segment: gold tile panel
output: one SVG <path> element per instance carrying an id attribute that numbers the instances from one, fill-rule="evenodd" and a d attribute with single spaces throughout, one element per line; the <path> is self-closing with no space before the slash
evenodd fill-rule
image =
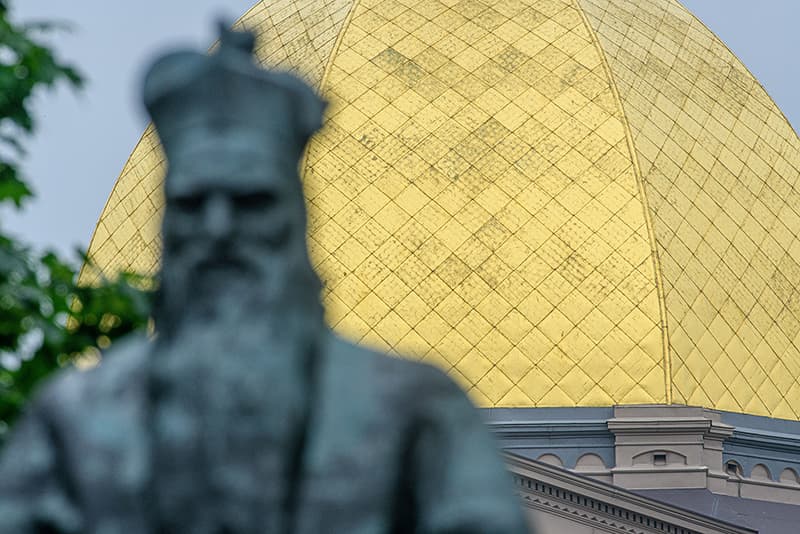
<path id="1" fill-rule="evenodd" d="M 259 3 L 238 22 L 259 33 L 258 58 L 265 64 L 291 68 L 320 88 L 331 102 L 327 126 L 310 145 L 304 179 L 309 206 L 309 248 L 324 281 L 328 322 L 354 340 L 418 357 L 447 369 L 484 406 L 566 406 L 671 401 L 794 419 L 800 418 L 800 344 L 798 211 L 795 188 L 800 160 L 798 137 L 757 82 L 711 32 L 673 0 L 333 0 L 321 2 L 284 0 Z M 161 202 L 158 192 L 164 165 L 154 133 L 148 129 L 122 172 L 97 227 L 90 250 L 104 273 L 123 267 L 152 272 L 156 265 Z"/>
<path id="2" fill-rule="evenodd" d="M 165 170 L 165 163 L 156 132 L 149 126 L 130 156 L 114 186 L 101 215 L 88 250 L 99 269 L 84 268 L 81 274 L 81 281 L 92 283 L 103 273 L 112 274 L 124 268 L 144 273 L 153 273 L 157 267 L 160 250 L 159 230 L 163 203 L 161 187 Z M 314 86 L 319 87 L 327 61 L 353 0 L 320 0 L 313 2 L 297 2 L 293 0 L 258 1 L 235 25 L 249 28 L 257 34 L 256 55 L 261 61 L 276 67 L 294 71 Z"/>
<path id="3" fill-rule="evenodd" d="M 260 33 L 259 59 L 267 65 L 292 66 L 321 88 L 331 103 L 327 125 L 309 147 L 305 180 L 309 209 L 309 244 L 313 260 L 326 283 L 324 298 L 332 326 L 354 340 L 417 357 L 445 368 L 485 406 L 599 405 L 666 401 L 658 300 L 646 222 L 619 101 L 613 92 L 596 42 L 573 2 L 553 0 L 500 1 L 361 1 L 344 25 L 348 4 L 329 2 L 327 8 L 338 30 L 316 48 L 301 3 L 258 4 L 240 22 Z M 121 176 L 100 222 L 90 250 L 106 273 L 122 266 L 151 271 L 156 265 L 158 211 L 150 215 L 148 226 L 120 206 L 137 206 L 130 193 L 139 188 L 154 192 L 163 174 L 163 163 L 152 131 L 148 131 Z M 292 44 L 301 34 L 309 36 L 304 47 Z M 160 210 L 161 202 L 148 196 L 149 203 Z"/>
<path id="4" fill-rule="evenodd" d="M 327 125 L 309 151 L 306 181 L 310 215 L 313 259 L 326 283 L 325 298 L 331 324 L 346 336 L 383 349 L 416 356 L 447 369 L 484 406 L 608 405 L 617 402 L 662 402 L 666 400 L 659 313 L 649 239 L 620 106 L 612 92 L 597 46 L 575 5 L 569 1 L 461 2 L 426 0 L 397 2 L 360 0 L 329 68 L 323 91 L 331 103 Z"/>
<path id="5" fill-rule="evenodd" d="M 619 101 L 614 97 L 598 48 L 574 3 L 567 1 L 362 1 L 345 26 L 352 2 L 278 2 L 258 4 L 238 22 L 259 32 L 258 57 L 264 64 L 292 68 L 319 87 L 331 101 L 328 125 L 309 148 L 306 176 L 311 254 L 325 281 L 328 319 L 337 330 L 359 341 L 410 354 L 445 367 L 485 406 L 603 405 L 618 402 L 664 402 L 666 398 L 661 357 L 659 311 L 647 231 Z M 156 267 L 161 201 L 157 194 L 164 166 L 154 133 L 149 128 L 121 175 L 96 230 L 90 251 L 105 273 L 123 267 L 150 272 Z"/>
<path id="6" fill-rule="evenodd" d="M 769 96 L 742 64 L 707 28 L 676 1 L 579 0 L 605 51 L 630 124 L 652 212 L 664 284 L 673 367 L 673 397 L 676 402 L 789 419 L 800 419 L 800 293 L 800 244 L 797 237 L 800 221 L 797 185 L 800 174 L 800 140 Z"/>

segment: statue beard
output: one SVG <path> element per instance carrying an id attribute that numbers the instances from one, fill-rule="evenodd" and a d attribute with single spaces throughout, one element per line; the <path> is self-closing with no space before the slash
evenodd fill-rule
<path id="1" fill-rule="evenodd" d="M 245 276 L 211 294 L 196 294 L 189 277 L 162 280 L 161 318 L 169 327 L 163 332 L 157 321 L 158 336 L 153 349 L 151 391 L 151 411 L 157 479 L 154 494 L 167 531 L 205 532 L 204 525 L 225 523 L 231 532 L 281 532 L 282 513 L 296 478 L 297 458 L 306 429 L 313 395 L 313 372 L 324 328 L 318 293 L 319 283 L 309 264 L 305 270 L 284 260 L 284 268 L 261 289 Z M 171 518 L 183 518 L 183 524 L 170 525 Z M 195 527 L 185 524 L 186 517 L 194 517 Z M 270 523 L 274 528 L 258 529 Z M 209 504 L 209 494 L 217 497 Z"/>

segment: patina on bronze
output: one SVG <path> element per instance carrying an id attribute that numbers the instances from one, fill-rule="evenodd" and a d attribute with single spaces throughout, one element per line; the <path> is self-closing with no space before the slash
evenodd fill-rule
<path id="1" fill-rule="evenodd" d="M 223 32 L 220 48 L 210 56 L 192 52 L 174 52 L 157 61 L 146 76 L 144 99 L 170 163 L 166 178 L 160 294 L 155 311 L 157 340 L 131 339 L 116 346 L 98 367 L 88 372 L 67 371 L 45 387 L 16 428 L 0 459 L 0 534 L 57 533 L 93 534 L 438 533 L 525 533 L 519 504 L 490 435 L 464 393 L 442 372 L 425 364 L 378 354 L 339 339 L 325 326 L 319 296 L 321 285 L 309 262 L 305 238 L 306 214 L 297 166 L 309 137 L 321 126 L 324 104 L 304 83 L 287 74 L 260 70 L 251 59 L 254 38 L 248 34 Z"/>

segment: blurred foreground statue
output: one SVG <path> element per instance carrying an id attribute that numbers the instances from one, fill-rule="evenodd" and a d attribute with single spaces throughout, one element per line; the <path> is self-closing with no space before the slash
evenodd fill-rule
<path id="1" fill-rule="evenodd" d="M 223 32 L 221 47 L 211 56 L 190 52 L 173 53 L 157 61 L 147 76 L 143 95 L 168 157 L 160 295 L 154 313 L 159 334 L 154 342 L 132 339 L 115 347 L 100 366 L 88 372 L 68 372 L 56 378 L 40 394 L 16 428 L 0 459 L 0 534 L 65 533 L 83 534 L 524 533 L 522 513 L 494 444 L 472 404 L 444 373 L 420 363 L 377 354 L 339 340 L 324 326 L 319 283 L 307 257 L 304 197 L 297 169 L 307 141 L 320 126 L 324 104 L 304 83 L 288 75 L 260 70 L 251 60 L 253 41 L 249 34 Z"/>

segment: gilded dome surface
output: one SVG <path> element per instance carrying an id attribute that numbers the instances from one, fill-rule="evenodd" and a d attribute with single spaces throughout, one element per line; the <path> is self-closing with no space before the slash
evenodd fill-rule
<path id="1" fill-rule="evenodd" d="M 791 419 L 800 419 L 800 240 L 800 199 L 794 187 L 800 174 L 800 141 L 775 104 L 735 56 L 676 0 L 277 0 L 259 2 L 237 23 L 258 32 L 257 58 L 265 65 L 295 70 L 330 99 L 327 125 L 310 145 L 304 168 L 311 255 L 326 285 L 324 296 L 330 324 L 346 337 L 423 359 L 447 369 L 484 406 L 590 406 L 637 403 L 682 403 Z M 90 252 L 105 273 L 124 268 L 153 272 L 157 263 L 163 160 L 154 131 L 148 129 L 123 169 L 95 231 Z"/>

